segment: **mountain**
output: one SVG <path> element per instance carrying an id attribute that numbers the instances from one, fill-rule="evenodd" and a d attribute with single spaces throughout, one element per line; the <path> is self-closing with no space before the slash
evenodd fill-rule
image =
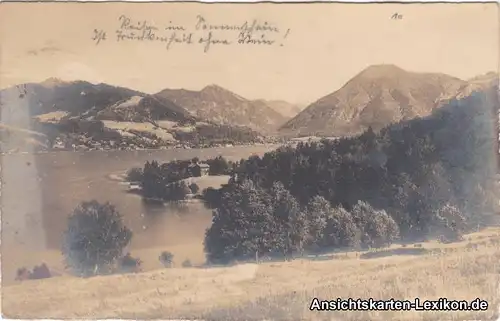
<path id="1" fill-rule="evenodd" d="M 354 77 L 338 90 L 316 101 L 280 128 L 280 133 L 293 133 L 297 135 L 330 135 L 335 136 L 359 133 L 370 126 L 374 129 L 379 129 L 391 123 L 428 115 L 436 108 L 440 107 L 445 99 L 456 95 L 459 90 L 467 86 L 468 82 L 444 74 L 434 73 L 421 73 L 409 72 L 393 65 L 375 65 L 367 68 Z"/>
<path id="2" fill-rule="evenodd" d="M 468 83 L 473 84 L 487 86 L 492 86 L 497 85 L 498 87 L 499 78 L 499 74 L 495 72 L 488 72 L 488 73 L 474 77 L 468 80 Z"/>
<path id="3" fill-rule="evenodd" d="M 284 117 L 288 119 L 290 119 L 294 117 L 299 113 L 302 111 L 303 107 L 295 104 L 290 103 L 286 101 L 280 100 L 256 100 L 256 102 L 262 103 L 268 106 L 280 114 Z"/>
<path id="4" fill-rule="evenodd" d="M 474 91 L 485 91 L 495 88 L 498 92 L 499 84 L 499 74 L 494 72 L 490 72 L 485 74 L 477 76 L 468 80 L 465 86 L 459 90 L 458 98 L 463 97 L 469 95 Z"/>
<path id="5" fill-rule="evenodd" d="M 135 95 L 145 95 L 137 91 L 126 88 L 113 86 L 106 84 L 93 84 L 83 81 L 77 81 L 67 82 L 54 78 L 50 78 L 43 82 L 39 83 L 28 83 L 8 88 L 0 91 L 0 101 L 2 108 L 2 122 L 15 122 L 18 117 L 25 117 L 27 111 L 31 116 L 35 116 L 56 111 L 62 111 L 67 113 L 72 116 L 79 115 L 92 110 L 99 111 L 121 100 L 129 98 Z"/>
<path id="6" fill-rule="evenodd" d="M 271 132 L 275 130 L 286 121 L 286 117 L 277 112 L 262 101 L 252 101 L 244 98 L 228 90 L 216 85 L 210 85 L 199 91 L 194 91 L 182 89 L 166 89 L 156 94 L 155 96 L 168 99 L 191 112 L 196 117 L 219 124 L 230 125 L 245 126 L 258 131 L 267 132 Z"/>
<path id="7" fill-rule="evenodd" d="M 202 122 L 186 110 L 165 97 L 151 95 L 130 89 L 103 84 L 93 84 L 83 81 L 68 82 L 51 78 L 43 82 L 23 84 L 5 89 L 0 91 L 1 141 L 1 150 L 5 151 L 60 148 L 105 149 L 119 148 L 130 149 L 183 145 L 196 146 L 217 143 L 259 142 L 259 134 L 249 129 L 228 125 L 222 126 L 208 122 Z"/>
<path id="8" fill-rule="evenodd" d="M 189 114 L 186 110 L 176 105 L 172 101 L 149 95 L 144 96 L 133 96 L 118 102 L 98 112 L 97 113 L 95 119 L 102 120 L 133 122 L 139 122 L 163 120 L 167 120 L 179 122 L 186 122 L 190 120 L 194 122 L 195 118 Z"/>

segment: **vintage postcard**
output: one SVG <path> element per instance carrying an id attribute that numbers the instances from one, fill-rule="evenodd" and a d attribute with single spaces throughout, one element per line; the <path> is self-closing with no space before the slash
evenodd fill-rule
<path id="1" fill-rule="evenodd" d="M 498 125 L 499 11 L 496 3 L 441 4 L 267 3 L 7 3 L 0 3 L 0 114 L 2 314 L 4 318 L 39 319 L 134 319 L 412 321 L 463 320 L 492 320 L 498 316 L 500 268 L 500 213 Z"/>

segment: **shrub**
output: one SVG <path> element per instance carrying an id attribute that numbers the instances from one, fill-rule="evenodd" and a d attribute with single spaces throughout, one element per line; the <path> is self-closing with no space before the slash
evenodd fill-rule
<path id="1" fill-rule="evenodd" d="M 459 209 L 448 203 L 443 206 L 434 212 L 434 224 L 433 228 L 440 238 L 444 243 L 449 242 L 459 241 L 463 240 L 463 234 L 467 228 L 466 219 Z"/>
<path id="2" fill-rule="evenodd" d="M 122 251 L 129 243 L 132 237 L 132 232 L 123 224 L 121 215 L 110 203 L 101 204 L 94 200 L 89 202 L 82 202 L 74 211 L 68 219 L 68 225 L 64 235 L 63 247 L 62 251 L 67 265 L 75 274 L 82 276 L 89 276 L 104 273 L 109 273 L 118 259 L 122 256 Z"/>
<path id="3" fill-rule="evenodd" d="M 220 156 L 217 157 L 206 161 L 209 166 L 209 175 L 226 175 L 229 173 L 230 169 L 229 163 L 224 157 Z"/>
<path id="4" fill-rule="evenodd" d="M 17 281 L 22 281 L 31 279 L 31 273 L 27 268 L 23 267 L 17 269 L 16 278 Z"/>
<path id="5" fill-rule="evenodd" d="M 39 266 L 35 266 L 33 269 L 33 271 L 31 274 L 31 279 L 40 279 L 49 278 L 52 276 L 48 267 L 45 263 L 43 263 Z"/>
<path id="6" fill-rule="evenodd" d="M 131 168 L 127 173 L 127 181 L 132 182 L 141 182 L 143 177 L 143 170 L 140 168 Z"/>
<path id="7" fill-rule="evenodd" d="M 188 259 L 187 259 L 183 261 L 182 266 L 183 267 L 185 268 L 192 267 L 192 264 L 190 260 Z"/>
<path id="8" fill-rule="evenodd" d="M 33 271 L 31 271 L 24 267 L 17 269 L 16 278 L 17 281 L 31 280 L 48 278 L 52 277 L 52 275 L 48 267 L 45 263 L 43 263 L 39 266 L 34 266 Z"/>
<path id="9" fill-rule="evenodd" d="M 141 267 L 142 261 L 138 258 L 136 258 L 132 257 L 130 253 L 127 253 L 125 256 L 120 259 L 120 270 L 123 272 L 128 272 L 126 273 L 133 272 L 139 272 Z"/>
<path id="10" fill-rule="evenodd" d="M 164 267 L 172 267 L 174 255 L 170 252 L 166 251 L 164 251 L 160 254 L 159 259 L 161 263 L 162 263 Z"/>
<path id="11" fill-rule="evenodd" d="M 193 183 L 189 185 L 190 191 L 191 189 L 192 194 L 197 194 L 200 188 L 199 187 L 196 183 Z"/>
<path id="12" fill-rule="evenodd" d="M 191 193 L 191 190 L 184 181 L 180 181 L 169 184 L 167 187 L 166 185 L 166 190 L 163 199 L 166 201 L 178 201 L 183 200 L 185 199 L 187 195 Z"/>
<path id="13" fill-rule="evenodd" d="M 214 209 L 220 207 L 221 205 L 221 199 L 222 193 L 220 189 L 217 189 L 210 187 L 207 188 L 202 191 L 202 196 L 204 203 L 205 206 L 210 209 Z"/>

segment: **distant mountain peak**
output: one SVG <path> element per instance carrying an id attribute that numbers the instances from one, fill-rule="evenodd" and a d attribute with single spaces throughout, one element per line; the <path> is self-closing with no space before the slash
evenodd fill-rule
<path id="1" fill-rule="evenodd" d="M 282 130 L 303 134 L 315 134 L 341 135 L 358 133 L 370 126 L 375 129 L 379 129 L 388 125 L 399 121 L 428 115 L 436 108 L 440 107 L 444 97 L 454 97 L 457 93 L 467 82 L 452 76 L 439 73 L 426 73 L 406 71 L 399 67 L 392 64 L 382 64 L 367 67 L 350 80 L 340 89 L 319 99 L 281 127 Z"/>
<path id="2" fill-rule="evenodd" d="M 211 84 L 206 86 L 200 91 L 203 92 L 210 92 L 214 91 L 219 92 L 228 92 L 230 91 L 218 85 L 214 84 Z"/>
<path id="3" fill-rule="evenodd" d="M 233 96 L 233 97 L 243 101 L 246 101 L 246 99 L 227 89 L 215 84 L 210 84 L 202 89 L 200 92 L 202 94 L 218 97 L 220 99 L 221 99 L 229 98 L 229 96 Z"/>
<path id="4" fill-rule="evenodd" d="M 290 103 L 284 100 L 272 100 L 259 99 L 254 101 L 256 102 L 264 104 L 265 104 L 271 108 L 275 111 L 287 118 L 290 119 L 292 118 L 302 111 L 305 107 Z"/>
<path id="5" fill-rule="evenodd" d="M 393 77 L 402 74 L 409 73 L 401 68 L 393 64 L 378 64 L 376 65 L 372 65 L 366 68 L 359 73 L 358 77 L 376 78 L 385 77 Z"/>
<path id="6" fill-rule="evenodd" d="M 497 72 L 491 71 L 477 76 L 476 76 L 468 80 L 470 82 L 475 82 L 488 81 L 495 80 L 499 78 L 499 74 Z"/>
<path id="7" fill-rule="evenodd" d="M 67 82 L 62 80 L 62 79 L 54 77 L 50 77 L 39 83 L 43 86 L 48 87 L 54 87 L 62 85 L 67 83 Z"/>
<path id="8" fill-rule="evenodd" d="M 166 89 L 156 94 L 156 96 L 167 98 L 187 110 L 194 115 L 201 119 L 205 119 L 218 124 L 245 126 L 258 131 L 264 131 L 275 130 L 277 126 L 282 125 L 287 118 L 263 102 L 250 100 L 243 97 L 227 89 L 215 84 L 210 84 L 199 91 L 181 90 L 174 90 Z"/>

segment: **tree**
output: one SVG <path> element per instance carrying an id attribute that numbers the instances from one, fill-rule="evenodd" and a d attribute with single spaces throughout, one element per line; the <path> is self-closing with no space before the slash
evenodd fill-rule
<path id="1" fill-rule="evenodd" d="M 204 189 L 202 193 L 204 204 L 208 209 L 215 209 L 221 206 L 221 202 L 222 192 L 220 189 L 216 189 L 212 187 L 207 187 L 209 188 Z"/>
<path id="2" fill-rule="evenodd" d="M 193 177 L 201 177 L 202 175 L 201 168 L 199 164 L 195 164 L 190 167 L 190 175 Z"/>
<path id="3" fill-rule="evenodd" d="M 231 169 L 229 164 L 227 160 L 223 157 L 219 156 L 213 159 L 207 160 L 207 164 L 209 165 L 209 175 L 225 175 L 229 174 L 230 169 Z"/>
<path id="4" fill-rule="evenodd" d="M 194 194 L 198 193 L 199 189 L 200 189 L 198 185 L 195 183 L 193 183 L 189 185 L 189 187 L 191 191 L 192 194 Z"/>
<path id="5" fill-rule="evenodd" d="M 399 237 L 399 229 L 395 221 L 383 210 L 376 210 L 366 202 L 360 201 L 352 208 L 352 215 L 354 222 L 361 232 L 361 244 L 366 247 L 371 248 L 375 248 L 389 245 Z"/>
<path id="6" fill-rule="evenodd" d="M 64 256 L 67 266 L 75 273 L 82 276 L 90 276 L 110 272 L 116 262 L 122 255 L 123 249 L 128 245 L 132 238 L 132 234 L 131 230 L 124 226 L 121 216 L 114 206 L 108 203 L 101 204 L 94 200 L 87 202 L 82 202 L 74 211 L 69 218 L 67 229 L 64 235 L 64 239 L 62 252 Z"/>
<path id="7" fill-rule="evenodd" d="M 162 199 L 166 201 L 178 201 L 183 200 L 186 198 L 187 194 L 191 194 L 191 190 L 184 181 L 176 181 L 178 182 L 171 183 L 166 186 L 165 194 L 163 195 Z"/>
<path id="8" fill-rule="evenodd" d="M 143 197 L 147 198 L 156 199 L 163 199 L 167 183 L 163 174 L 160 165 L 155 161 L 150 162 L 146 162 L 144 167 L 142 179 L 141 183 L 142 187 L 142 193 Z"/>
<path id="9" fill-rule="evenodd" d="M 173 260 L 174 256 L 171 252 L 165 251 L 164 251 L 160 254 L 159 259 L 161 263 L 162 263 L 164 267 L 171 267 L 173 263 Z"/>
<path id="10" fill-rule="evenodd" d="M 132 257 L 130 253 L 128 253 L 120 259 L 120 267 L 121 271 L 126 273 L 135 272 L 135 273 L 140 272 L 140 270 L 142 262 L 139 258 L 136 258 Z"/>
<path id="11" fill-rule="evenodd" d="M 275 182 L 270 192 L 272 207 L 272 217 L 276 229 L 273 236 L 273 250 L 282 252 L 286 258 L 290 258 L 294 252 L 302 252 L 307 241 L 308 232 L 307 230 L 308 226 L 306 216 L 296 199 L 292 196 L 290 192 L 286 190 L 281 182 Z"/>
<path id="12" fill-rule="evenodd" d="M 334 209 L 329 202 L 321 196 L 315 196 L 309 203 L 307 207 L 307 214 L 309 226 L 309 247 L 314 250 L 326 248 L 328 249 L 342 247 L 352 248 L 359 245 L 360 237 L 360 231 L 356 225 L 350 213 L 340 206 Z"/>
<path id="13" fill-rule="evenodd" d="M 308 204 L 307 208 L 308 228 L 309 233 L 308 238 L 308 248 L 318 250 L 322 245 L 322 241 L 324 238 L 324 231 L 326 227 L 328 214 L 331 210 L 331 206 L 329 202 L 324 198 L 320 196 L 314 196 Z"/>
<path id="14" fill-rule="evenodd" d="M 232 260 L 237 259 L 242 259 L 242 260 L 254 258 L 256 253 L 260 255 L 269 253 L 274 249 L 276 228 L 273 216 L 273 209 L 269 195 L 262 189 L 258 187 L 250 180 L 246 180 L 239 184 L 223 189 L 220 207 L 216 208 L 213 212 L 212 224 L 206 232 L 204 244 L 208 262 L 213 263 L 228 263 Z"/>
<path id="15" fill-rule="evenodd" d="M 127 173 L 127 181 L 132 182 L 138 182 L 142 181 L 143 174 L 143 170 L 140 168 L 131 168 Z"/>
<path id="16" fill-rule="evenodd" d="M 332 208 L 328 214 L 326 222 L 326 226 L 323 233 L 323 246 L 327 247 L 352 248 L 357 248 L 359 245 L 361 232 L 355 223 L 350 212 L 346 211 L 343 207 L 340 206 L 336 208 Z"/>
<path id="17" fill-rule="evenodd" d="M 434 219 L 432 228 L 444 241 L 448 242 L 457 241 L 461 241 L 463 237 L 463 233 L 467 230 L 467 223 L 466 219 L 457 207 L 456 207 L 448 203 L 443 206 L 434 212 Z"/>

